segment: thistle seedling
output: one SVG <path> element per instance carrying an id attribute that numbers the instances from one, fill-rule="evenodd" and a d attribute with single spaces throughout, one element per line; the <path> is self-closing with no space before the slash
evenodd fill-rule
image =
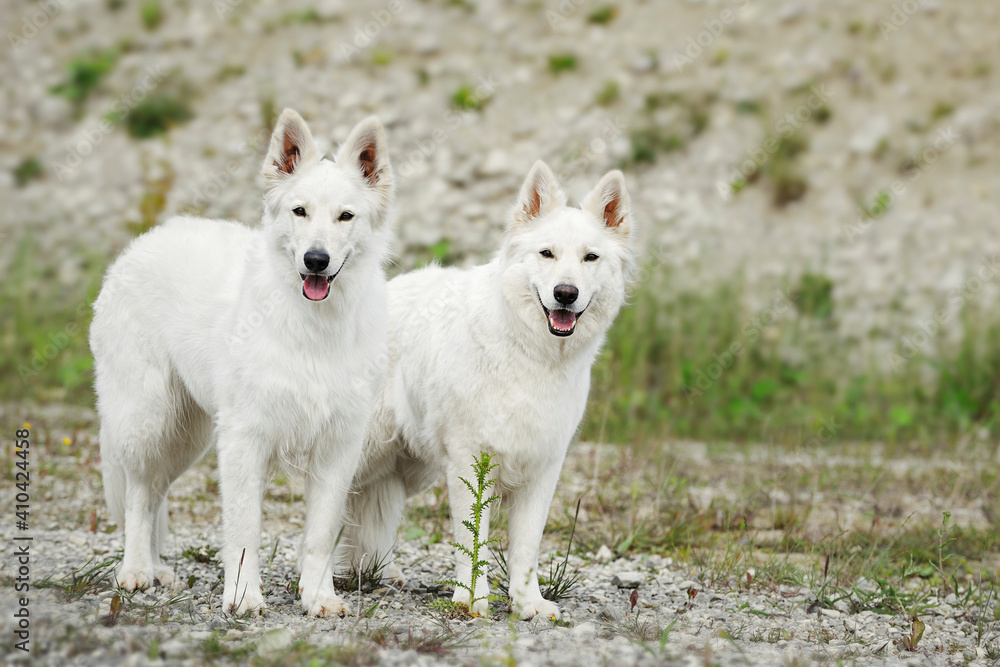
<path id="1" fill-rule="evenodd" d="M 449 544 L 470 558 L 471 564 L 471 581 L 467 583 L 455 580 L 450 580 L 443 583 L 467 590 L 470 596 L 469 607 L 470 613 L 477 601 L 484 599 L 488 600 L 494 596 L 476 597 L 476 584 L 480 577 L 485 577 L 489 561 L 481 557 L 492 545 L 501 542 L 497 538 L 481 540 L 480 535 L 484 510 L 501 498 L 497 495 L 492 494 L 493 480 L 488 479 L 490 474 L 499 465 L 492 462 L 492 455 L 483 451 L 474 461 L 472 467 L 475 479 L 475 484 L 464 478 L 459 478 L 474 495 L 470 513 L 470 518 L 461 522 L 472 533 L 472 549 L 455 541 Z"/>

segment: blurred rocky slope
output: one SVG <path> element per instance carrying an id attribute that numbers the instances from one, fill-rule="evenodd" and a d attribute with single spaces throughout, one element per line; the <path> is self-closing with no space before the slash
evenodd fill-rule
<path id="1" fill-rule="evenodd" d="M 303 112 L 325 150 L 331 150 L 364 115 L 377 114 L 387 128 L 398 184 L 398 263 L 403 269 L 433 258 L 462 263 L 481 261 L 494 251 L 518 186 L 535 158 L 548 160 L 576 201 L 611 167 L 625 168 L 645 251 L 679 285 L 698 285 L 742 274 L 757 307 L 805 273 L 830 282 L 838 332 L 847 340 L 896 335 L 943 307 L 956 290 L 987 307 L 998 295 L 1000 247 L 1000 40 L 1000 6 L 993 0 L 961 2 L 764 1 L 644 2 L 413 0 L 295 3 L 266 0 L 164 1 L 78 0 L 14 1 L 0 7 L 7 42 L 0 53 L 0 198 L 0 271 L 6 272 L 27 232 L 66 287 L 82 281 L 86 262 L 109 260 L 138 231 L 179 211 L 234 217 L 255 225 L 260 213 L 260 164 L 269 121 L 284 106 Z M 68 79 L 72 63 L 106 57 L 110 64 L 93 85 L 84 74 Z M 986 261 L 982 284 L 966 282 Z"/>

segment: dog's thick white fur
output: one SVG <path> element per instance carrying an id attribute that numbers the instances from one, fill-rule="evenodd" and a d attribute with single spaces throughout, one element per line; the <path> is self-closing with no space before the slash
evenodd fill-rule
<path id="1" fill-rule="evenodd" d="M 90 341 L 95 360 L 104 489 L 112 516 L 125 530 L 124 555 L 117 581 L 128 590 L 173 583 L 174 573 L 159 561 L 167 517 L 165 499 L 169 485 L 216 441 L 218 453 L 223 516 L 224 609 L 239 613 L 264 610 L 258 559 L 263 492 L 276 466 L 304 470 L 307 513 L 299 564 L 301 601 L 307 613 L 320 616 L 342 614 L 346 610 L 332 583 L 332 558 L 349 484 L 359 461 L 366 428 L 385 374 L 387 313 L 384 265 L 390 246 L 389 212 L 394 188 L 382 125 L 373 117 L 359 123 L 333 160 L 322 159 L 304 120 L 293 110 L 284 110 L 276 125 L 262 171 L 267 183 L 261 229 L 255 230 L 235 222 L 178 217 L 136 239 L 109 270 L 95 308 Z"/>
<path id="2" fill-rule="evenodd" d="M 406 498 L 426 489 L 443 471 L 446 475 L 456 540 L 471 548 L 472 535 L 461 522 L 469 518 L 473 495 L 458 478 L 472 479 L 472 459 L 483 451 L 492 453 L 500 467 L 493 474 L 509 508 L 509 590 L 516 612 L 526 618 L 539 614 L 558 617 L 559 607 L 540 595 L 537 570 L 540 541 L 565 454 L 584 413 L 592 367 L 609 327 L 626 298 L 626 287 L 634 261 L 632 220 L 623 173 L 615 170 L 605 175 L 579 208 L 570 208 L 549 167 L 537 161 L 523 185 L 500 251 L 490 263 L 467 270 L 430 267 L 401 276 L 389 282 L 389 368 L 349 500 L 343 541 L 338 554 L 341 564 L 390 556 Z M 471 561 L 457 551 L 457 581 L 471 581 Z M 476 598 L 488 595 L 488 584 L 483 576 L 477 580 Z M 469 592 L 457 588 L 453 600 L 469 604 Z M 402 581 L 402 571 L 393 563 L 385 576 Z M 488 602 L 479 599 L 472 611 L 485 614 Z M 483 542 L 489 525 L 488 512 L 483 520 Z"/>

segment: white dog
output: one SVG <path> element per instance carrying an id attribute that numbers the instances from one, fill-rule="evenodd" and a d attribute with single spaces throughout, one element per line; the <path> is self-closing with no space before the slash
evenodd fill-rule
<path id="1" fill-rule="evenodd" d="M 622 172 L 613 171 L 604 176 L 579 209 L 569 207 L 548 166 L 537 161 L 524 183 L 501 249 L 491 263 L 467 270 L 430 267 L 396 278 L 389 283 L 389 368 L 349 500 L 340 560 L 357 564 L 362 558 L 389 557 L 407 497 L 426 489 L 442 472 L 446 473 L 456 540 L 471 548 L 472 534 L 461 522 L 468 519 L 473 497 L 459 478 L 471 479 L 473 458 L 487 450 L 499 465 L 494 478 L 509 504 L 509 590 L 516 612 L 526 618 L 539 614 L 558 617 L 557 605 L 541 597 L 537 573 L 539 545 L 565 454 L 583 415 L 589 390 L 590 370 L 610 325 L 625 301 L 628 276 L 634 264 L 629 200 Z M 457 581 L 471 582 L 471 560 L 457 551 Z M 489 594 L 484 576 L 477 581 L 476 598 Z M 400 569 L 393 564 L 385 571 L 388 578 L 403 580 Z M 469 604 L 469 592 L 458 588 L 453 600 Z M 471 611 L 485 613 L 488 603 L 479 599 Z M 480 539 L 485 542 L 490 517 L 486 514 Z"/>
<path id="2" fill-rule="evenodd" d="M 334 160 L 322 159 L 305 122 L 295 111 L 285 110 L 278 119 L 262 171 L 267 183 L 261 229 L 255 230 L 235 222 L 178 217 L 136 239 L 110 269 L 94 308 L 91 342 L 95 363 L 105 495 L 113 517 L 125 530 L 125 548 L 117 582 L 129 590 L 173 583 L 174 573 L 159 560 L 167 519 L 165 499 L 169 485 L 201 456 L 214 438 L 218 449 L 224 529 L 224 608 L 238 613 L 264 610 L 258 558 L 264 487 L 277 466 L 305 470 L 307 515 L 299 564 L 301 601 L 307 613 L 322 616 L 345 612 L 332 581 L 332 555 L 350 482 L 359 461 L 366 428 L 385 374 L 387 310 L 383 264 L 389 252 L 390 232 L 387 217 L 394 189 L 382 125 L 372 117 L 356 126 Z"/>

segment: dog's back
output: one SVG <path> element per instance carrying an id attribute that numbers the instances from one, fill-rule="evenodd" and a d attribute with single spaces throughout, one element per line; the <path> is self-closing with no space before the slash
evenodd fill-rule
<path id="1" fill-rule="evenodd" d="M 219 320 L 231 311 L 238 296 L 247 254 L 257 232 L 238 222 L 179 217 L 172 219 L 135 240 L 108 271 L 103 289 L 94 306 L 91 343 L 95 359 L 96 387 L 101 402 L 113 401 L 117 391 L 125 392 L 121 399 L 128 400 L 136 389 L 127 385 L 137 380 L 136 374 L 154 367 L 165 373 L 175 373 L 195 401 L 205 410 L 211 411 L 213 402 L 210 377 L 215 332 L 219 326 Z"/>

